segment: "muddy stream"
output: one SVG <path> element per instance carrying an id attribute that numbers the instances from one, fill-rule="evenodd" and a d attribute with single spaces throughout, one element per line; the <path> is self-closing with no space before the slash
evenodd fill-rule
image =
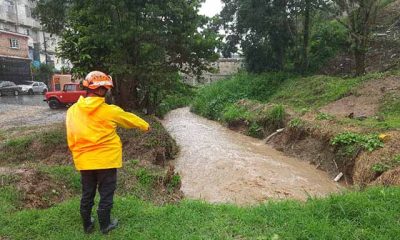
<path id="1" fill-rule="evenodd" d="M 281 199 L 290 198 L 303 200 L 310 196 L 323 196 L 333 192 L 339 191 L 340 187 L 324 172 L 318 170 L 313 166 L 306 162 L 288 157 L 270 147 L 262 141 L 232 131 L 213 121 L 208 120 L 191 113 L 188 108 L 182 108 L 173 111 L 168 114 L 163 122 L 164 125 L 180 146 L 180 153 L 175 162 L 176 171 L 181 175 L 182 183 L 182 190 L 187 198 L 204 200 L 217 203 L 222 202 L 226 203 L 247 204 L 259 203 L 268 199 Z"/>

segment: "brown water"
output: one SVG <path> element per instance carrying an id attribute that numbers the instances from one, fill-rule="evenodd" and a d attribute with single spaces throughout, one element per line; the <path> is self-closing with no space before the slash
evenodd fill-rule
<path id="1" fill-rule="evenodd" d="M 162 123 L 176 140 L 181 149 L 180 153 L 175 162 L 176 171 L 181 175 L 182 183 L 182 190 L 187 198 L 205 200 L 209 202 L 218 202 L 244 204 L 254 204 L 270 199 L 284 199 L 288 198 L 304 200 L 309 196 L 322 196 L 339 191 L 340 187 L 325 173 L 315 169 L 315 167 L 306 162 L 287 157 L 267 145 L 262 141 L 232 131 L 215 122 L 203 118 L 189 112 L 189 108 L 182 108 L 170 112 Z"/>

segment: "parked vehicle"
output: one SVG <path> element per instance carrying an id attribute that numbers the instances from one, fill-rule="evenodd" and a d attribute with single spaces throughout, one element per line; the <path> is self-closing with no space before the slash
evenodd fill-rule
<path id="1" fill-rule="evenodd" d="M 49 83 L 50 90 L 53 91 L 60 91 L 64 88 L 64 84 L 74 82 L 72 78 L 72 75 L 68 74 L 54 74 L 52 78 Z"/>
<path id="2" fill-rule="evenodd" d="M 62 107 L 69 106 L 78 101 L 79 97 L 82 96 L 86 96 L 86 91 L 80 89 L 80 87 L 78 83 L 67 83 L 66 85 L 65 83 L 62 91 L 53 91 L 45 93 L 45 97 L 44 101 L 46 101 L 51 109 L 56 109 Z"/>
<path id="3" fill-rule="evenodd" d="M 17 96 L 19 95 L 21 91 L 21 87 L 17 86 L 15 83 L 8 81 L 0 81 L 0 97 L 4 95 L 12 95 Z"/>
<path id="4" fill-rule="evenodd" d="M 44 94 L 48 91 L 48 87 L 43 82 L 27 81 L 26 84 L 22 85 L 17 85 L 20 86 L 22 89 L 22 93 L 29 94 L 29 95 L 38 94 Z"/>

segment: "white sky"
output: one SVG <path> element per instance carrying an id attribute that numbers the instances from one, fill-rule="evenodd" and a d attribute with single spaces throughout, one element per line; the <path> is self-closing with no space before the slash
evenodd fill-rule
<path id="1" fill-rule="evenodd" d="M 222 10 L 223 6 L 222 2 L 219 0 L 206 0 L 205 2 L 200 9 L 200 14 L 205 15 L 211 17 L 217 14 Z"/>

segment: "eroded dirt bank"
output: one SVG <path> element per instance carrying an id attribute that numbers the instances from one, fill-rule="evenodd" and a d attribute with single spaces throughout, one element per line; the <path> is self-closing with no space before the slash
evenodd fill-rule
<path id="1" fill-rule="evenodd" d="M 305 199 L 309 196 L 323 196 L 333 192 L 339 191 L 340 187 L 331 180 L 327 174 L 317 169 L 306 162 L 287 157 L 267 145 L 262 141 L 242 135 L 227 129 L 216 122 L 210 121 L 191 113 L 187 107 L 170 112 L 166 117 L 163 124 L 180 145 L 181 151 L 175 163 L 176 169 L 182 178 L 182 190 L 187 198 L 202 199 L 211 202 L 225 202 L 243 204 L 257 203 L 269 199 L 281 199 L 286 198 Z"/>

